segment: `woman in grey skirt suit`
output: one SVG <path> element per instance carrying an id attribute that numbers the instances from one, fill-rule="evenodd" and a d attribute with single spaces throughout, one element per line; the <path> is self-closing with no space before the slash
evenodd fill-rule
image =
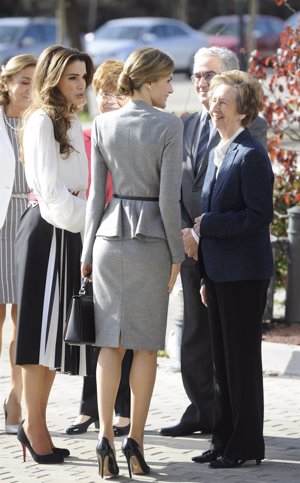
<path id="1" fill-rule="evenodd" d="M 134 354 L 130 377 L 132 418 L 129 436 L 124 442 L 122 448 L 128 463 L 129 473 L 142 474 L 151 471 L 143 456 L 143 433 L 155 380 L 157 361 L 157 350 L 164 348 L 169 294 L 176 280 L 184 255 L 181 234 L 179 205 L 182 155 L 182 122 L 176 117 L 155 108 L 165 108 L 167 98 L 173 91 L 171 83 L 174 66 L 172 60 L 165 54 L 157 49 L 143 48 L 130 55 L 119 78 L 119 92 L 132 98 L 122 109 L 96 117 L 93 127 L 92 140 L 92 181 L 88 203 L 82 259 L 82 276 L 92 273 L 94 289 L 96 328 L 96 345 L 102 347 L 98 361 L 97 378 L 100 430 L 96 452 L 101 476 L 119 474 L 114 452 L 112 423 L 113 409 L 120 378 L 121 363 L 126 349 L 133 349 Z M 112 176 L 114 196 L 105 210 L 106 181 L 108 169 Z"/>

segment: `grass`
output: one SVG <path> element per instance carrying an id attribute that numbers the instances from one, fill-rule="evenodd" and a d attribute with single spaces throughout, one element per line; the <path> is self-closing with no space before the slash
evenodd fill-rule
<path id="1" fill-rule="evenodd" d="M 88 112 L 87 111 L 83 111 L 79 113 L 79 118 L 82 124 L 83 123 L 87 123 L 92 121 L 92 119 Z"/>

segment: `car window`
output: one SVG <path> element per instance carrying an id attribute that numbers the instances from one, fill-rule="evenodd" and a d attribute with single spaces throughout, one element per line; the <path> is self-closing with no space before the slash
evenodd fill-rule
<path id="1" fill-rule="evenodd" d="M 56 30 L 56 26 L 53 24 L 45 24 L 47 25 L 43 25 L 43 35 L 44 33 L 45 42 L 49 43 L 49 44 L 57 42 L 56 41 L 56 37 L 57 33 Z"/>
<path id="2" fill-rule="evenodd" d="M 237 24 L 233 23 L 229 23 L 225 24 L 224 22 L 220 22 L 208 25 L 202 29 L 202 31 L 210 35 L 236 35 L 237 33 Z"/>
<path id="3" fill-rule="evenodd" d="M 24 33 L 22 36 L 21 43 L 25 38 L 29 38 L 32 39 L 32 44 L 37 44 L 41 42 L 45 42 L 45 39 L 43 29 L 41 26 L 37 25 L 32 25 L 25 29 Z"/>
<path id="4" fill-rule="evenodd" d="M 143 27 L 135 26 L 103 26 L 95 32 L 95 39 L 131 39 L 135 40 L 139 39 L 144 29 Z"/>
<path id="5" fill-rule="evenodd" d="M 149 33 L 153 34 L 158 38 L 164 38 L 168 36 L 167 31 L 167 29 L 165 25 L 157 25 L 155 26 L 154 26 L 149 29 Z"/>
<path id="6" fill-rule="evenodd" d="M 238 31 L 239 25 L 236 21 L 235 23 L 231 22 L 233 23 L 229 23 L 223 26 L 223 28 L 219 33 L 219 35 L 230 35 L 234 36 L 238 35 Z"/>
<path id="7" fill-rule="evenodd" d="M 185 30 L 178 26 L 171 25 L 167 25 L 166 28 L 166 33 L 168 37 L 177 36 L 186 36 L 187 34 Z"/>
<path id="8" fill-rule="evenodd" d="M 8 44 L 13 43 L 19 29 L 20 28 L 13 26 L 4 25 L 0 26 L 0 44 Z"/>

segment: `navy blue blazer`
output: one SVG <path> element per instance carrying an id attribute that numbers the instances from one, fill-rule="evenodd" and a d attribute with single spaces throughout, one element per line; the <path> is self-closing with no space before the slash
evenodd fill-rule
<path id="1" fill-rule="evenodd" d="M 215 166 L 213 162 L 213 152 L 210 158 L 202 192 L 201 207 L 203 215 L 200 227 L 201 236 L 199 249 L 200 265 L 201 276 L 207 276 L 215 282 L 220 282 L 269 279 L 273 272 L 273 258 L 270 240 L 269 227 L 273 217 L 273 186 L 274 178 L 270 161 L 264 146 L 253 138 L 247 128 L 236 137 L 230 145 L 221 165 L 216 181 L 215 180 Z M 203 267 L 201 261 L 203 261 L 206 273 L 203 273 Z"/>

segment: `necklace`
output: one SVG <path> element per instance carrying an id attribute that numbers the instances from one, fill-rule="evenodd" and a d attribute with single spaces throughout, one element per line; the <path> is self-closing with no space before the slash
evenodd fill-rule
<path id="1" fill-rule="evenodd" d="M 23 128 L 21 127 L 16 127 L 14 126 L 9 122 L 5 112 L 3 108 L 3 117 L 6 124 L 9 128 L 16 132 L 18 132 L 22 131 Z"/>

